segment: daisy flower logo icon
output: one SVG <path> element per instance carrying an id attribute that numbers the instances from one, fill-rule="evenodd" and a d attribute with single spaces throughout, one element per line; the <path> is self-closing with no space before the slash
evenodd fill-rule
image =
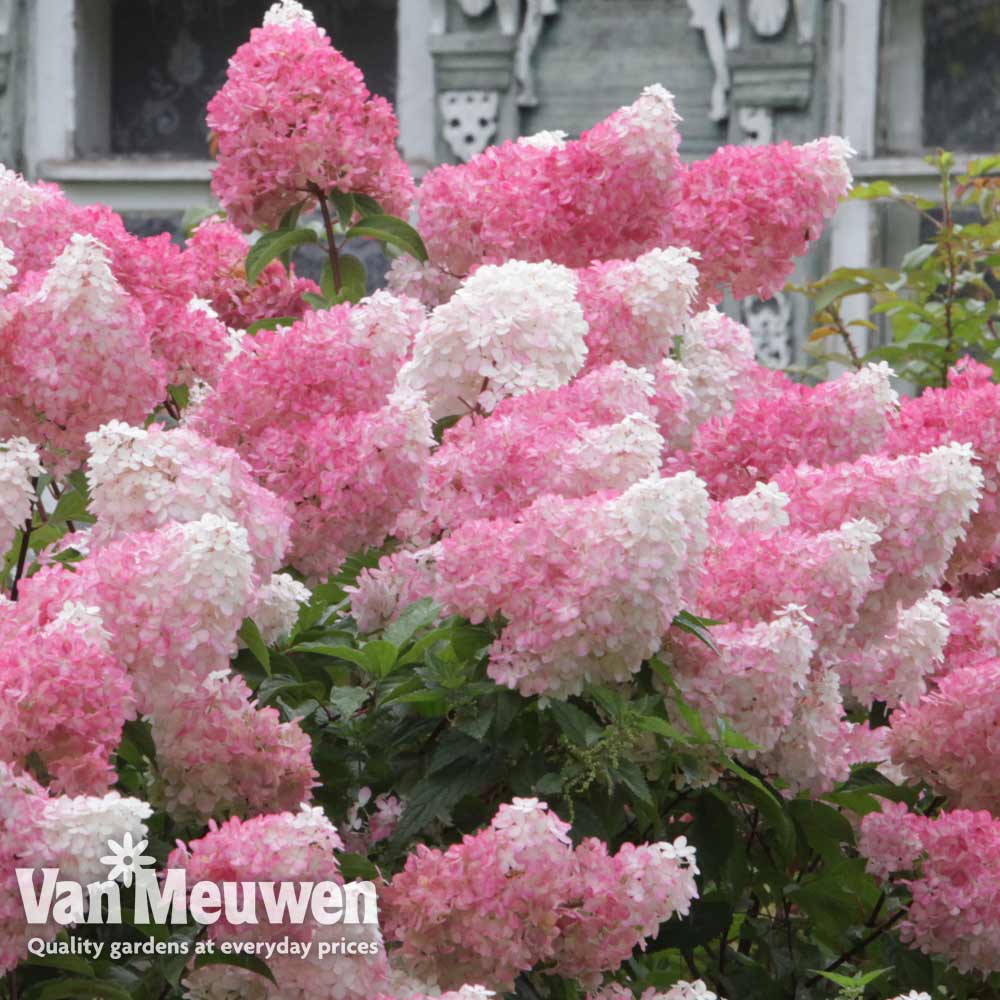
<path id="1" fill-rule="evenodd" d="M 149 842 L 144 839 L 135 844 L 131 832 L 125 832 L 121 844 L 112 839 L 107 842 L 110 854 L 101 858 L 101 863 L 109 866 L 108 881 L 115 881 L 120 877 L 125 887 L 131 887 L 134 875 L 143 872 L 146 868 L 155 864 L 155 857 L 142 854 Z"/>

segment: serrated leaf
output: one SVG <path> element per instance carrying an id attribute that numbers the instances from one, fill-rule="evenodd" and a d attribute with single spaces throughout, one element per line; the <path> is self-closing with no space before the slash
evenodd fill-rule
<path id="1" fill-rule="evenodd" d="M 269 263 L 296 247 L 304 244 L 317 242 L 318 238 L 314 230 L 302 228 L 291 228 L 287 229 L 279 229 L 261 236 L 248 253 L 245 266 L 247 282 L 251 285 L 255 284 L 256 280 Z"/>
<path id="2" fill-rule="evenodd" d="M 63 524 L 69 521 L 84 523 L 94 523 L 96 519 L 87 511 L 87 498 L 75 489 L 64 493 L 60 498 L 55 508 L 48 518 L 48 523 L 54 525 Z"/>
<path id="3" fill-rule="evenodd" d="M 365 237 L 374 238 L 403 250 L 422 262 L 428 261 L 428 254 L 422 239 L 415 229 L 403 220 L 391 215 L 371 215 L 364 218 L 347 232 L 347 238 Z"/>
<path id="4" fill-rule="evenodd" d="M 585 712 L 568 702 L 553 701 L 547 708 L 566 737 L 579 746 L 584 747 L 592 746 L 600 739 L 602 730 L 598 723 Z"/>

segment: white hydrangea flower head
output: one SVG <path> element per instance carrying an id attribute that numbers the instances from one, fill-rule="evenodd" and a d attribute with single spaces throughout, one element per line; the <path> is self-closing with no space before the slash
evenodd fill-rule
<path id="1" fill-rule="evenodd" d="M 89 644 L 105 649 L 109 648 L 111 633 L 105 628 L 99 607 L 87 605 L 78 601 L 67 601 L 56 615 L 43 629 L 45 635 L 64 630 L 71 630 L 78 634 L 82 634 Z"/>
<path id="2" fill-rule="evenodd" d="M 255 607 L 252 616 L 265 643 L 270 645 L 288 636 L 296 624 L 300 607 L 309 601 L 311 594 L 309 588 L 284 572 L 272 576 L 270 580 L 260 588 L 257 594 Z"/>
<path id="3" fill-rule="evenodd" d="M 16 531 L 23 526 L 30 515 L 35 492 L 32 479 L 42 475 L 43 469 L 37 449 L 27 438 L 17 437 L 0 442 L 0 553 L 6 552 L 13 540 Z"/>
<path id="4" fill-rule="evenodd" d="M 775 483 L 757 483 L 749 494 L 727 500 L 722 506 L 723 515 L 734 525 L 747 530 L 770 533 L 789 526 L 790 519 L 785 509 L 791 500 Z"/>
<path id="5" fill-rule="evenodd" d="M 834 134 L 806 143 L 804 148 L 816 151 L 819 155 L 818 162 L 824 166 L 826 174 L 830 179 L 829 188 L 849 190 L 854 182 L 848 161 L 856 156 L 857 152 L 846 138 Z"/>
<path id="6" fill-rule="evenodd" d="M 277 25 L 289 28 L 299 22 L 304 22 L 310 24 L 315 24 L 314 15 L 297 0 L 280 0 L 271 6 L 265 15 L 263 25 Z"/>
<path id="7" fill-rule="evenodd" d="M 602 278 L 602 286 L 620 293 L 634 320 L 643 339 L 653 342 L 682 332 L 688 320 L 691 308 L 697 298 L 699 274 L 695 262 L 701 256 L 696 252 L 682 246 L 651 250 L 625 266 L 607 271 Z"/>
<path id="8" fill-rule="evenodd" d="M 644 88 L 639 98 L 632 104 L 621 109 L 608 120 L 621 136 L 626 154 L 641 152 L 653 145 L 661 149 L 663 155 L 649 164 L 652 171 L 659 169 L 662 180 L 667 180 L 674 172 L 674 156 L 680 144 L 680 135 L 678 129 L 681 119 L 676 110 L 674 95 L 658 83 Z"/>
<path id="9" fill-rule="evenodd" d="M 750 330 L 713 308 L 699 313 L 689 322 L 680 347 L 678 360 L 689 373 L 694 400 L 689 416 L 691 430 L 712 417 L 732 415 L 734 408 L 733 404 L 737 394 L 751 387 L 751 378 L 757 367 Z"/>
<path id="10" fill-rule="evenodd" d="M 96 237 L 74 233 L 46 274 L 38 295 L 38 300 L 50 302 L 55 309 L 82 313 L 95 320 L 105 315 L 118 313 L 128 297 L 111 270 L 107 248 Z"/>
<path id="11" fill-rule="evenodd" d="M 102 796 L 55 796 L 46 801 L 40 822 L 44 832 L 43 839 L 49 852 L 58 860 L 62 878 L 86 884 L 107 881 L 107 867 L 99 860 L 107 854 L 109 840 L 120 842 L 129 833 L 134 841 L 146 840 L 147 830 L 145 822 L 152 814 L 152 808 L 145 802 L 131 798 L 124 798 L 114 791 Z"/>
<path id="12" fill-rule="evenodd" d="M 606 484 L 610 487 L 627 485 L 654 475 L 660 468 L 663 439 L 654 420 L 641 413 L 632 413 L 618 423 L 600 425 L 584 430 L 578 439 L 572 443 L 565 457 L 565 464 L 574 471 L 574 479 L 580 476 L 586 481 Z"/>
<path id="13" fill-rule="evenodd" d="M 447 303 L 436 308 L 418 331 L 411 360 L 399 372 L 398 383 L 426 393 L 434 419 L 467 412 L 471 407 L 491 411 L 501 399 L 541 389 L 554 389 L 569 382 L 583 367 L 587 350 L 585 339 L 588 329 L 581 305 L 576 301 L 577 279 L 572 270 L 547 261 L 540 263 L 512 261 L 500 266 L 489 265 L 479 268 Z"/>

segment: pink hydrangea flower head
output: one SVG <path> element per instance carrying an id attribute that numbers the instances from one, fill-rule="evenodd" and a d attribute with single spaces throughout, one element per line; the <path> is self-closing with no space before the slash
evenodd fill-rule
<path id="1" fill-rule="evenodd" d="M 908 888 L 912 899 L 905 918 L 899 925 L 900 939 L 928 955 L 941 956 L 961 972 L 987 974 L 1000 970 L 1000 923 L 995 902 L 1000 886 L 1000 822 L 986 810 L 974 812 L 963 809 L 946 811 L 933 819 L 909 812 L 903 803 L 884 803 L 882 811 L 868 814 L 862 821 L 858 845 L 860 853 L 867 858 L 869 870 L 881 878 L 895 877 Z"/>
<path id="2" fill-rule="evenodd" d="M 311 759 L 311 742 L 296 721 L 281 722 L 277 709 L 257 707 L 251 700 L 251 692 L 242 678 L 223 670 L 212 673 L 201 682 L 179 687 L 151 709 L 152 734 L 157 750 L 157 767 L 165 807 L 170 815 L 182 821 L 201 821 L 233 815 L 246 816 L 287 811 L 310 799 L 316 775 Z"/>
<path id="3" fill-rule="evenodd" d="M 288 637 L 296 624 L 301 607 L 311 599 L 312 593 L 309 588 L 288 574 L 280 573 L 274 575 L 257 591 L 252 616 L 265 643 L 270 646 Z"/>
<path id="4" fill-rule="evenodd" d="M 837 668 L 843 682 L 862 705 L 882 700 L 889 707 L 916 703 L 926 693 L 928 680 L 939 672 L 944 661 L 949 634 L 948 598 L 939 591 L 931 591 L 927 595 L 899 613 L 895 625 L 884 635 L 857 647 L 841 649 L 837 658 Z"/>
<path id="5" fill-rule="evenodd" d="M 787 509 L 793 527 L 814 531 L 830 530 L 855 517 L 871 521 L 881 538 L 875 549 L 874 587 L 862 606 L 859 638 L 884 634 L 897 619 L 897 605 L 908 606 L 925 595 L 942 578 L 955 547 L 978 504 L 983 486 L 983 476 L 968 445 L 951 443 L 920 455 L 905 455 L 894 459 L 879 455 L 864 455 L 856 461 L 818 469 L 803 465 L 783 470 L 775 478 L 776 485 L 791 498 Z"/>
<path id="6" fill-rule="evenodd" d="M 239 524 L 208 513 L 195 522 L 171 522 L 154 531 L 132 533 L 110 543 L 75 565 L 73 573 L 61 567 L 47 567 L 22 583 L 18 614 L 31 615 L 37 628 L 50 622 L 68 600 L 96 608 L 109 635 L 110 653 L 129 671 L 136 693 L 139 710 L 145 714 L 167 702 L 177 685 L 202 679 L 237 652 L 236 634 L 253 605 L 257 583 L 246 532 Z"/>
<path id="7" fill-rule="evenodd" d="M 837 672 L 831 670 L 814 670 L 808 681 L 805 692 L 798 702 L 791 722 L 784 728 L 775 744 L 765 753 L 760 755 L 758 765 L 786 780 L 793 790 L 807 789 L 815 795 L 824 794 L 849 776 L 851 765 L 857 761 L 854 733 L 855 725 L 847 720 Z"/>
<path id="8" fill-rule="evenodd" d="M 472 414 L 447 430 L 428 464 L 427 484 L 421 501 L 423 518 L 435 529 L 448 529 L 474 517 L 511 517 L 545 493 L 570 497 L 583 497 L 603 489 L 623 489 L 659 471 L 662 441 L 654 420 L 650 397 L 654 388 L 649 373 L 617 363 L 591 371 L 559 389 L 537 391 L 502 400 L 487 418 Z"/>
<path id="9" fill-rule="evenodd" d="M 230 60 L 226 83 L 208 104 L 207 121 L 217 143 L 217 162 L 212 181 L 213 191 L 233 222 L 244 230 L 276 228 L 288 209 L 313 199 L 309 192 L 316 189 L 328 195 L 334 189 L 371 196 L 390 214 L 406 216 L 415 191 L 409 170 L 397 151 L 398 124 L 389 102 L 369 94 L 360 69 L 334 48 L 326 34 L 299 5 L 285 4 L 258 28 Z"/>
<path id="10" fill-rule="evenodd" d="M 262 579 L 279 569 L 289 544 L 290 520 L 285 504 L 258 484 L 236 451 L 215 444 L 185 427 L 167 430 L 153 426 L 146 430 L 114 420 L 86 437 L 91 452 L 86 471 L 91 498 L 90 511 L 99 518 L 91 533 L 91 546 L 98 546 L 136 531 L 151 531 L 171 522 L 192 522 L 211 512 L 244 527 Z"/>
<path id="11" fill-rule="evenodd" d="M 402 255 L 393 259 L 387 274 L 387 288 L 394 294 L 412 298 L 420 302 L 428 309 L 432 309 L 448 301 L 463 283 L 461 278 L 446 271 L 429 261 L 423 262 L 407 255 Z"/>
<path id="12" fill-rule="evenodd" d="M 55 939 L 62 927 L 53 921 L 42 925 L 27 925 L 16 879 L 15 868 L 58 868 L 63 879 L 84 884 L 107 880 L 108 868 L 101 860 L 107 853 L 109 840 L 120 842 L 128 835 L 135 841 L 145 840 L 147 834 L 146 821 L 153 811 L 146 803 L 110 792 L 102 796 L 52 796 L 28 775 L 16 771 L 0 760 L 0 973 L 13 969 L 26 955 L 29 938 Z"/>
<path id="13" fill-rule="evenodd" d="M 385 405 L 374 412 L 341 418 L 331 416 L 318 421 L 303 436 L 278 443 L 271 466 L 262 477 L 266 486 L 295 505 L 290 562 L 308 576 L 316 578 L 335 573 L 347 556 L 365 547 L 382 545 L 402 513 L 416 504 L 422 490 L 425 466 L 434 442 L 429 412 L 424 397 L 402 388 L 396 390 Z"/>
<path id="14" fill-rule="evenodd" d="M 682 635 L 671 641 L 672 675 L 688 702 L 698 709 L 706 720 L 726 720 L 734 730 L 757 745 L 760 751 L 770 750 L 793 720 L 796 708 L 805 691 L 816 647 L 806 615 L 793 605 L 773 619 L 752 624 L 724 624 L 710 630 L 718 654 L 693 636 Z M 743 756 L 754 757 L 758 751 L 743 751 Z"/>
<path id="15" fill-rule="evenodd" d="M 884 361 L 811 388 L 776 374 L 768 383 L 758 382 L 755 390 L 736 397 L 731 415 L 713 417 L 696 429 L 688 452 L 675 457 L 672 467 L 693 469 L 708 485 L 714 496 L 726 498 L 746 493 L 756 481 L 767 480 L 785 467 L 804 462 L 816 467 L 851 461 L 882 448 L 898 399 L 889 381 L 893 373 Z"/>
<path id="16" fill-rule="evenodd" d="M 124 723 L 135 715 L 135 700 L 127 674 L 110 651 L 110 637 L 96 608 L 68 601 L 48 623 L 38 628 L 31 615 L 21 613 L 16 604 L 0 612 L 0 722 L 4 736 L 0 757 L 12 765 L 25 770 L 32 760 L 41 766 L 53 791 L 74 795 L 105 792 L 117 778 L 110 758 L 120 741 Z"/>
<path id="17" fill-rule="evenodd" d="M 335 852 L 344 848 L 337 830 L 318 807 L 302 806 L 299 810 L 255 817 L 242 821 L 236 817 L 221 824 L 210 823 L 207 835 L 186 845 L 181 843 L 168 859 L 168 867 L 185 867 L 190 885 L 203 880 L 219 884 L 229 881 L 258 883 L 254 893 L 259 923 L 232 925 L 222 918 L 209 929 L 211 939 L 246 942 L 279 941 L 285 938 L 314 942 L 309 957 L 274 955 L 268 964 L 280 986 L 276 986 L 248 970 L 229 966 L 208 966 L 185 973 L 184 986 L 191 995 L 204 998 L 259 997 L 263 1000 L 368 1000 L 388 987 L 388 966 L 376 924 L 318 924 L 308 909 L 302 922 L 289 919 L 271 925 L 263 908 L 261 882 L 343 882 Z M 378 950 L 365 954 L 317 956 L 319 943 L 332 944 L 345 938 Z"/>
<path id="18" fill-rule="evenodd" d="M 645 951 L 646 939 L 655 935 L 661 924 L 675 915 L 685 917 L 698 893 L 695 877 L 698 873 L 695 850 L 681 837 L 674 841 L 637 845 L 625 842 L 615 856 L 610 856 L 606 844 L 597 838 L 586 838 L 574 852 L 575 869 L 573 876 L 579 900 L 564 906 L 559 916 L 559 935 L 555 943 L 555 970 L 565 977 L 579 979 L 583 986 L 597 986 L 606 970 L 614 970 L 630 958 L 637 947 Z"/>
<path id="19" fill-rule="evenodd" d="M 311 280 L 297 276 L 293 268 L 287 273 L 279 261 L 271 261 L 252 285 L 246 279 L 245 261 L 250 248 L 248 240 L 232 223 L 212 216 L 198 225 L 188 240 L 183 256 L 193 280 L 196 295 L 209 302 L 223 323 L 232 328 L 245 329 L 256 321 L 276 317 L 302 317 L 307 309 L 303 293 L 319 293 L 319 288 Z"/>
<path id="20" fill-rule="evenodd" d="M 15 291 L 18 283 L 13 279 L 19 275 L 22 281 L 30 271 L 47 269 L 64 246 L 73 230 L 69 203 L 57 186 L 45 182 L 29 183 L 20 175 L 0 165 L 0 240 L 12 255 L 9 265 L 16 269 L 16 274 L 9 276 Z"/>
<path id="21" fill-rule="evenodd" d="M 433 596 L 449 614 L 462 614 L 477 623 L 501 613 L 509 623 L 490 649 L 489 676 L 523 693 L 564 698 L 581 692 L 585 684 L 626 681 L 659 648 L 662 638 L 692 589 L 705 545 L 708 504 L 703 485 L 690 473 L 668 479 L 653 476 L 635 483 L 619 495 L 600 493 L 582 499 L 542 496 L 516 518 L 466 521 L 428 552 L 387 559 L 376 573 L 363 574 L 354 597 L 355 611 L 368 626 L 385 613 L 421 596 Z"/>
<path id="22" fill-rule="evenodd" d="M 998 811 L 1000 800 L 993 777 L 997 756 L 995 733 L 1000 717 L 995 691 L 1000 672 L 1000 660 L 993 659 L 954 670 L 938 680 L 936 687 L 916 703 L 907 704 L 893 714 L 891 746 L 893 761 L 902 766 L 908 778 L 925 781 L 957 807 Z"/>
<path id="23" fill-rule="evenodd" d="M 19 432 L 41 447 L 51 471 L 57 473 L 74 468 L 83 459 L 83 435 L 105 422 L 120 416 L 140 424 L 166 392 L 165 368 L 152 352 L 144 314 L 111 273 L 106 249 L 92 236 L 74 236 L 46 273 L 36 272 L 4 303 L 9 316 L 0 345 L 0 410 Z M 120 359 L 127 357 L 130 363 L 123 367 Z"/>
<path id="24" fill-rule="evenodd" d="M 660 86 L 651 86 L 630 106 L 620 109 L 574 141 L 525 139 L 491 147 L 465 164 L 439 166 L 424 177 L 419 194 L 419 224 L 433 262 L 454 275 L 464 276 L 483 263 L 500 264 L 513 259 L 536 262 L 551 260 L 570 267 L 585 268 L 594 260 L 631 259 L 664 244 L 660 239 L 679 167 L 677 117 L 672 96 Z M 509 209 L 513 199 L 525 208 L 514 215 Z"/>
<path id="25" fill-rule="evenodd" d="M 971 444 L 985 481 L 979 508 L 972 518 L 965 536 L 957 545 L 949 569 L 949 578 L 983 574 L 1000 559 L 1000 531 L 997 526 L 1000 513 L 1000 387 L 993 382 L 992 369 L 970 359 L 964 359 L 950 371 L 948 388 L 930 388 L 918 397 L 905 400 L 886 443 L 886 451 L 892 455 L 921 453 L 951 441 Z"/>
<path id="26" fill-rule="evenodd" d="M 696 427 L 712 418 L 732 415 L 736 398 L 755 389 L 762 367 L 756 362 L 751 334 L 747 328 L 714 309 L 697 313 L 687 326 L 679 342 L 676 359 L 667 358 L 656 368 L 657 404 L 661 414 L 661 434 L 675 448 L 687 448 Z"/>
<path id="27" fill-rule="evenodd" d="M 693 607 L 699 614 L 721 621 L 739 622 L 745 625 L 771 620 L 786 605 L 803 606 L 819 648 L 824 651 L 841 646 L 850 628 L 857 623 L 859 612 L 874 585 L 873 572 L 880 537 L 871 521 L 863 519 L 847 521 L 836 529 L 820 532 L 753 524 L 745 498 L 737 498 L 715 508 L 710 525 L 709 542 L 701 569 Z M 758 508 L 757 517 L 775 516 L 773 512 Z M 773 502 L 776 494 L 755 494 Z M 787 518 L 782 505 L 777 519 Z"/>
<path id="28" fill-rule="evenodd" d="M 1000 659 L 1000 594 L 994 593 L 982 597 L 970 598 L 964 600 L 952 599 L 947 608 L 948 625 L 949 629 L 947 643 L 945 647 L 942 674 L 965 667 L 974 666 L 986 660 Z"/>
<path id="29" fill-rule="evenodd" d="M 0 240 L 0 293 L 5 293 L 12 285 L 17 273 L 17 267 L 13 262 L 14 254 L 12 250 L 6 246 Z"/>
<path id="30" fill-rule="evenodd" d="M 595 368 L 620 360 L 633 367 L 653 367 L 669 354 L 675 336 L 682 333 L 697 295 L 698 271 L 691 252 L 685 249 L 669 248 L 652 250 L 633 261 L 615 260 L 596 264 L 578 272 L 579 286 L 578 298 L 590 329 L 587 338 L 587 368 Z"/>
<path id="31" fill-rule="evenodd" d="M 578 279 L 571 270 L 548 261 L 533 263 L 513 261 L 501 266 L 482 266 L 447 303 L 435 309 L 417 333 L 411 360 L 400 370 L 399 384 L 426 393 L 434 419 L 464 413 L 472 409 L 492 410 L 501 399 L 540 389 L 552 389 L 569 382 L 582 368 L 587 354 L 586 336 L 589 329 L 577 299 Z"/>
<path id="32" fill-rule="evenodd" d="M 343 305 L 322 311 L 310 311 L 292 327 L 260 331 L 252 338 L 247 338 L 240 353 L 227 365 L 215 389 L 199 406 L 189 422 L 193 429 L 239 451 L 255 469 L 267 465 L 264 455 L 258 465 L 255 457 L 269 448 L 268 441 L 290 432 L 301 433 L 301 429 L 328 415 L 352 415 L 377 409 L 385 404 L 425 312 L 414 300 L 400 299 L 382 291 L 356 306 Z"/>
<path id="33" fill-rule="evenodd" d="M 854 152 L 842 138 L 829 137 L 801 146 L 725 146 L 705 160 L 687 164 L 681 170 L 667 220 L 671 244 L 691 248 L 701 255 L 702 294 L 708 303 L 720 302 L 728 288 L 737 299 L 752 295 L 767 299 L 782 288 L 794 268 L 794 258 L 805 253 L 850 187 L 851 177 L 846 161 Z"/>
<path id="34" fill-rule="evenodd" d="M 694 851 L 683 841 L 638 846 L 627 843 L 611 858 L 602 842 L 590 839 L 574 849 L 564 824 L 535 799 L 517 799 L 501 808 L 488 828 L 443 851 L 418 846 L 382 894 L 386 936 L 401 943 L 401 957 L 418 972 L 449 988 L 471 981 L 485 983 L 489 988 L 509 991 L 517 974 L 543 962 L 552 962 L 561 974 L 599 982 L 601 972 L 616 967 L 675 913 L 685 914 L 697 893 Z"/>

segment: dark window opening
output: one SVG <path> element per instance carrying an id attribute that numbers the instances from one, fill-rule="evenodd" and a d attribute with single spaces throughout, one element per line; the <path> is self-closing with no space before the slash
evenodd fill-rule
<path id="1" fill-rule="evenodd" d="M 990 54 L 1000 51 L 1000 2 L 996 0 L 925 0 L 925 66 L 924 141 L 927 146 L 962 151 L 988 151 L 1000 144 L 1000 62 Z"/>
<path id="2" fill-rule="evenodd" d="M 262 21 L 270 0 L 112 0 L 111 148 L 115 155 L 133 154 L 208 158 L 205 104 L 224 82 L 228 59 Z M 398 42 L 396 20 L 398 0 L 316 0 L 306 4 L 339 49 L 362 68 L 370 91 L 395 101 Z"/>

